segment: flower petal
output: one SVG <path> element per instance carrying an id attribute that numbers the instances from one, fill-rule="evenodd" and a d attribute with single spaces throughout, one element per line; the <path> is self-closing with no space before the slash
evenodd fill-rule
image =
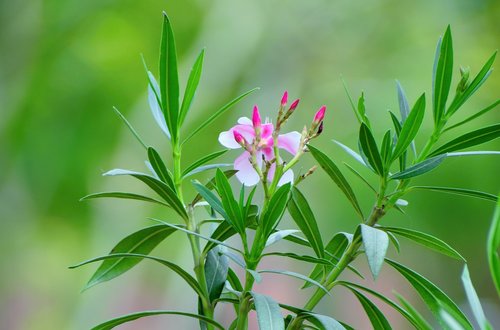
<path id="1" fill-rule="evenodd" d="M 251 186 L 255 185 L 259 182 L 260 178 L 258 174 L 253 167 L 249 160 L 250 156 L 249 152 L 246 151 L 236 159 L 234 163 L 234 169 L 237 170 L 236 176 L 240 182 L 246 186 Z M 258 155 L 257 161 L 261 155 Z"/>
<path id="2" fill-rule="evenodd" d="M 237 122 L 238 122 L 238 124 L 244 125 L 248 125 L 252 126 L 253 124 L 252 125 L 252 120 L 247 117 L 240 117 Z"/>
<path id="3" fill-rule="evenodd" d="M 294 174 L 292 170 L 290 169 L 283 174 L 278 183 L 278 186 L 281 186 L 289 182 L 293 184 L 294 180 Z"/>
<path id="4" fill-rule="evenodd" d="M 299 132 L 294 131 L 292 132 L 281 135 L 278 136 L 278 147 L 284 149 L 293 155 L 297 154 L 300 145 L 301 135 Z"/>
<path id="5" fill-rule="evenodd" d="M 248 143 L 252 143 L 255 136 L 255 134 L 252 126 L 247 125 L 243 125 L 239 124 L 241 125 L 236 125 L 229 130 L 220 133 L 218 139 L 221 144 L 226 147 L 232 149 L 236 149 L 241 147 L 235 140 L 233 131 L 235 130 L 243 136 Z"/>

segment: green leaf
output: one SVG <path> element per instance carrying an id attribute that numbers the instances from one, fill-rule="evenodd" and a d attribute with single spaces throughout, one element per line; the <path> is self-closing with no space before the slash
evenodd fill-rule
<path id="1" fill-rule="evenodd" d="M 346 83 L 344 79 L 341 76 L 342 85 L 343 83 L 344 90 L 348 98 L 352 109 L 360 125 L 363 122 L 361 117 L 360 116 L 354 103 L 354 101 L 350 93 Z"/>
<path id="2" fill-rule="evenodd" d="M 500 124 L 496 124 L 490 126 L 479 129 L 465 134 L 451 141 L 440 147 L 431 153 L 430 157 L 455 151 L 467 148 L 481 144 L 492 140 L 500 137 Z"/>
<path id="3" fill-rule="evenodd" d="M 425 94 L 422 94 L 416 102 L 410 113 L 408 117 L 404 122 L 402 126 L 401 131 L 399 135 L 398 140 L 393 153 L 392 158 L 394 160 L 398 158 L 405 152 L 412 142 L 417 134 L 423 121 L 424 116 L 425 112 Z"/>
<path id="4" fill-rule="evenodd" d="M 358 171 L 348 164 L 344 162 L 343 164 L 354 174 L 362 181 L 375 193 L 377 193 L 377 191 L 368 181 L 368 180 L 363 177 Z"/>
<path id="5" fill-rule="evenodd" d="M 461 325 L 467 329 L 472 329 L 472 326 L 467 318 L 454 302 L 441 290 L 435 285 L 421 275 L 410 269 L 392 260 L 386 259 L 386 262 L 398 271 L 402 276 L 406 278 L 419 294 L 433 314 L 440 320 L 440 313 L 442 306 L 456 314 Z"/>
<path id="6" fill-rule="evenodd" d="M 443 160 L 447 157 L 446 153 L 445 155 L 441 155 L 430 158 L 422 162 L 416 164 L 410 167 L 405 170 L 392 175 L 389 179 L 394 179 L 401 180 L 410 178 L 424 174 L 432 170 L 441 164 Z"/>
<path id="7" fill-rule="evenodd" d="M 199 125 L 198 124 L 185 139 L 182 143 L 183 144 L 185 143 L 198 133 L 200 131 L 210 124 L 221 115 L 224 113 L 248 95 L 259 89 L 260 88 L 255 88 L 242 94 L 225 105 L 210 116 L 206 121 Z"/>
<path id="8" fill-rule="evenodd" d="M 407 311 L 413 318 L 417 324 L 416 329 L 423 330 L 431 330 L 433 329 L 428 323 L 422 315 L 416 310 L 414 306 L 413 306 L 402 296 L 396 292 L 395 291 L 395 295 L 403 306 Z"/>
<path id="9" fill-rule="evenodd" d="M 285 326 L 283 318 L 280 307 L 271 297 L 264 295 L 251 291 L 250 294 L 252 295 L 255 307 L 257 314 L 257 318 L 259 326 L 259 329 L 272 330 L 283 330 Z"/>
<path id="10" fill-rule="evenodd" d="M 389 111 L 391 118 L 394 127 L 396 132 L 396 137 L 397 135 L 398 139 L 401 132 L 402 127 L 400 122 L 396 116 L 395 115 L 395 114 L 390 111 Z M 399 158 L 399 163 L 400 171 L 403 171 L 406 167 L 406 162 L 407 156 L 406 152 L 403 152 L 401 156 Z M 414 147 L 414 143 L 412 143 L 412 148 L 414 151 L 415 154 L 416 152 Z M 397 139 L 395 140 L 396 142 L 394 143 L 397 143 Z"/>
<path id="11" fill-rule="evenodd" d="M 215 321 L 210 318 L 201 315 L 184 312 L 164 310 L 155 310 L 153 311 L 146 311 L 134 313 L 126 315 L 110 320 L 92 328 L 92 330 L 107 330 L 112 329 L 117 326 L 128 322 L 136 320 L 140 318 L 151 316 L 162 315 L 180 315 L 195 318 L 201 320 L 214 326 L 219 329 L 224 330 L 224 327 Z"/>
<path id="12" fill-rule="evenodd" d="M 356 160 L 366 167 L 370 168 L 368 167 L 370 166 L 366 164 L 362 156 L 356 152 L 345 145 L 335 140 L 331 140 L 338 145 L 346 152 L 350 155 Z"/>
<path id="13" fill-rule="evenodd" d="M 215 177 L 213 177 L 213 178 L 209 180 L 205 186 L 209 191 L 214 189 L 215 187 Z M 232 177 L 238 171 L 234 170 L 225 170 L 224 173 L 228 179 Z M 192 205 L 194 205 L 199 202 L 202 198 L 202 196 L 198 193 L 193 200 L 191 204 Z M 194 182 L 199 182 L 195 180 Z"/>
<path id="14" fill-rule="evenodd" d="M 461 188 L 450 187 L 428 186 L 412 186 L 407 190 L 427 190 L 440 192 L 452 194 L 472 197 L 486 200 L 496 202 L 498 197 L 492 194 L 480 191 L 473 190 Z"/>
<path id="15" fill-rule="evenodd" d="M 144 65 L 148 78 L 148 101 L 151 112 L 159 128 L 162 130 L 169 140 L 171 139 L 171 135 L 167 126 L 164 113 L 162 111 L 161 100 L 161 96 L 160 89 L 152 73 L 149 71 L 143 58 Z"/>
<path id="16" fill-rule="evenodd" d="M 295 272 L 283 270 L 259 270 L 259 273 L 270 273 L 283 275 L 297 278 L 305 281 L 311 284 L 316 286 L 322 290 L 327 294 L 330 295 L 329 291 L 322 285 L 318 282 L 312 279 L 307 276 Z"/>
<path id="17" fill-rule="evenodd" d="M 148 158 L 153 168 L 155 173 L 157 174 L 161 181 L 165 183 L 175 192 L 176 190 L 175 185 L 170 174 L 165 165 L 159 154 L 154 148 L 150 147 L 148 149 Z"/>
<path id="18" fill-rule="evenodd" d="M 409 114 L 410 113 L 410 109 L 408 101 L 405 93 L 399 81 L 397 79 L 396 81 L 398 96 L 398 100 L 399 108 L 402 120 L 404 123 Z"/>
<path id="19" fill-rule="evenodd" d="M 358 100 L 358 105 L 357 109 L 360 117 L 365 124 L 369 127 L 371 127 L 370 122 L 367 116 L 366 115 L 365 102 L 364 93 L 362 92 L 360 97 Z"/>
<path id="20" fill-rule="evenodd" d="M 366 313 L 372 325 L 374 330 L 387 330 L 392 328 L 388 321 L 385 317 L 383 313 L 378 309 L 378 307 L 359 291 L 352 287 L 348 287 L 358 299 Z"/>
<path id="21" fill-rule="evenodd" d="M 265 246 L 267 247 L 283 239 L 287 236 L 301 231 L 293 229 L 289 229 L 287 230 L 278 230 L 271 234 L 267 239 Z"/>
<path id="22" fill-rule="evenodd" d="M 384 168 L 380 154 L 376 143 L 371 131 L 365 124 L 361 124 L 359 135 L 359 141 L 362 153 L 366 156 L 368 162 L 377 174 L 383 177 L 384 173 Z"/>
<path id="23" fill-rule="evenodd" d="M 389 232 L 387 232 L 389 238 L 391 242 L 394 246 L 397 252 L 400 253 L 400 244 L 396 237 L 393 233 Z"/>
<path id="24" fill-rule="evenodd" d="M 487 244 L 487 254 L 490 270 L 491 275 L 497 291 L 498 296 L 500 297 L 500 256 L 498 252 L 500 247 L 500 199 L 499 197 L 490 227 L 488 235 Z"/>
<path id="25" fill-rule="evenodd" d="M 242 219 L 242 211 L 234 197 L 234 195 L 230 185 L 226 177 L 222 171 L 219 168 L 216 173 L 216 179 L 217 189 L 219 194 L 221 198 L 222 204 L 227 215 L 227 221 L 235 228 L 238 233 L 243 233 L 245 226 L 244 219 Z"/>
<path id="26" fill-rule="evenodd" d="M 361 231 L 364 249 L 364 250 L 373 276 L 376 280 L 381 269 L 389 244 L 389 239 L 387 234 L 383 231 L 367 225 L 361 224 Z"/>
<path id="27" fill-rule="evenodd" d="M 91 199 L 100 198 L 112 198 L 129 199 L 149 202 L 159 204 L 165 206 L 170 207 L 170 205 L 162 201 L 158 200 L 145 196 L 137 194 L 122 192 L 102 192 L 98 193 L 90 194 L 81 198 L 80 201 L 83 201 Z"/>
<path id="28" fill-rule="evenodd" d="M 178 136 L 179 97 L 179 87 L 177 63 L 177 58 L 175 42 L 171 24 L 167 15 L 164 11 L 163 16 L 163 24 L 160 51 L 159 71 L 160 77 L 160 86 L 161 102 L 168 128 L 174 141 L 176 140 Z"/>
<path id="29" fill-rule="evenodd" d="M 292 184 L 288 183 L 281 186 L 273 195 L 265 212 L 262 216 L 262 221 L 264 232 L 264 237 L 267 239 L 269 235 L 273 232 L 276 227 L 281 219 L 285 210 L 290 196 L 291 185 Z"/>
<path id="30" fill-rule="evenodd" d="M 211 235 L 211 239 L 215 240 L 216 241 L 224 241 L 229 238 L 236 234 L 236 232 L 234 228 L 226 221 L 223 222 L 219 224 L 219 225 Z M 217 245 L 217 244 L 211 241 L 208 241 L 203 251 L 204 255 L 205 254 Z"/>
<path id="31" fill-rule="evenodd" d="M 209 295 L 209 298 L 211 302 L 220 297 L 227 277 L 228 271 L 228 267 L 229 263 L 226 255 L 220 253 L 221 247 L 219 246 L 208 252 L 205 262 L 204 270 L 205 270 L 206 283 Z"/>
<path id="32" fill-rule="evenodd" d="M 355 210 L 362 219 L 364 218 L 361 208 L 353 191 L 351 187 L 339 169 L 331 159 L 325 154 L 318 149 L 308 144 L 308 149 L 319 164 L 346 196 L 353 206 Z"/>
<path id="33" fill-rule="evenodd" d="M 299 228 L 306 237 L 318 257 L 323 258 L 324 256 L 324 248 L 320 232 L 314 215 L 304 195 L 294 186 L 292 189 L 292 197 L 288 204 L 288 211 Z"/>
<path id="34" fill-rule="evenodd" d="M 326 259 L 322 259 L 306 255 L 298 255 L 294 253 L 288 252 L 271 252 L 269 253 L 265 253 L 261 256 L 263 257 L 270 256 L 276 256 L 287 257 L 293 259 L 302 261 L 317 264 L 328 265 L 332 265 L 334 264 Z"/>
<path id="35" fill-rule="evenodd" d="M 438 252 L 458 260 L 466 261 L 458 252 L 449 245 L 443 241 L 431 235 L 421 232 L 414 230 L 403 228 L 389 227 L 380 227 L 381 229 L 409 239 L 417 243 L 430 249 Z"/>
<path id="36" fill-rule="evenodd" d="M 113 107 L 113 109 L 118 116 L 120 118 L 130 131 L 140 144 L 146 149 L 147 149 L 147 146 L 141 138 L 137 132 L 130 123 L 120 111 L 115 107 Z"/>
<path id="37" fill-rule="evenodd" d="M 233 288 L 239 292 L 241 292 L 244 290 L 242 285 L 236 273 L 230 268 L 228 270 L 227 280 Z"/>
<path id="38" fill-rule="evenodd" d="M 464 286 L 467 297 L 473 313 L 476 320 L 479 325 L 481 330 L 491 330 L 493 329 L 491 325 L 486 318 L 478 296 L 476 292 L 472 283 L 467 265 L 465 265 L 461 276 L 462 282 Z"/>
<path id="39" fill-rule="evenodd" d="M 155 225 L 140 230 L 124 238 L 111 250 L 109 254 L 126 253 L 148 255 L 155 247 L 169 236 L 176 231 L 176 229 L 161 225 Z M 131 269 L 141 261 L 141 259 L 135 258 L 113 258 L 113 260 L 105 260 L 99 267 L 88 282 L 84 290 L 88 289 L 95 285 L 112 279 L 117 277 Z"/>
<path id="40" fill-rule="evenodd" d="M 496 50 L 490 58 L 489 58 L 480 71 L 473 80 L 467 87 L 460 97 L 456 97 L 450 106 L 447 112 L 447 117 L 449 118 L 471 97 L 488 78 L 492 71 L 491 67 L 494 63 L 497 52 Z"/>
<path id="41" fill-rule="evenodd" d="M 166 260 L 151 256 L 142 254 L 134 253 L 114 253 L 109 255 L 98 257 L 88 260 L 74 266 L 69 267 L 71 268 L 75 268 L 91 263 L 103 260 L 108 260 L 117 259 L 121 260 L 124 258 L 140 259 L 136 263 L 144 259 L 149 259 L 157 262 L 169 268 L 175 272 L 179 275 L 185 280 L 188 285 L 190 285 L 199 296 L 203 296 L 204 295 L 203 291 L 196 280 L 188 273 L 179 266 L 174 263 L 170 262 Z M 110 278 L 104 280 L 101 276 L 100 282 L 111 279 Z M 93 285 L 97 283 L 91 284 Z"/>
<path id="42" fill-rule="evenodd" d="M 361 285 L 345 281 L 340 281 L 336 284 L 342 285 L 350 289 L 359 289 L 364 291 L 376 297 L 381 300 L 385 303 L 390 306 L 399 313 L 418 329 L 419 323 L 413 317 L 413 316 L 400 306 L 390 299 L 383 295 L 371 289 Z"/>
<path id="43" fill-rule="evenodd" d="M 148 175 L 141 173 L 127 170 L 119 169 L 115 169 L 110 171 L 103 174 L 105 176 L 128 175 L 132 176 L 146 184 L 167 202 L 183 219 L 188 220 L 188 216 L 184 207 L 184 206 L 173 190 L 166 184 Z"/>
<path id="44" fill-rule="evenodd" d="M 202 71 L 205 51 L 203 48 L 198 56 L 191 70 L 188 80 L 183 99 L 179 115 L 179 128 L 181 127 L 191 106 L 194 97 L 199 83 Z"/>
<path id="45" fill-rule="evenodd" d="M 443 132 L 445 132 L 457 127 L 458 127 L 471 121 L 487 113 L 498 106 L 499 103 L 500 105 L 500 99 L 483 109 L 479 111 L 473 115 L 460 122 L 446 128 Z"/>
<path id="46" fill-rule="evenodd" d="M 346 328 L 340 323 L 336 320 L 328 316 L 318 314 L 309 312 L 304 313 L 300 314 L 300 316 L 305 318 L 318 327 L 323 330 L 346 330 Z"/>
<path id="47" fill-rule="evenodd" d="M 228 151 L 226 150 L 220 150 L 203 157 L 199 159 L 185 169 L 182 174 L 183 177 L 189 176 L 191 172 L 210 161 L 219 157 Z"/>
<path id="48" fill-rule="evenodd" d="M 390 162 L 392 154 L 392 150 L 393 142 L 390 129 L 389 131 L 388 129 L 384 135 L 381 147 L 381 151 L 380 153 L 384 163 L 384 165 L 387 169 L 390 165 Z"/>
<path id="49" fill-rule="evenodd" d="M 325 251 L 332 257 L 326 259 L 332 262 L 340 259 L 344 252 L 347 247 L 352 240 L 352 235 L 340 232 L 335 234 L 325 247 Z M 320 282 L 323 271 L 328 274 L 333 268 L 333 266 L 328 266 L 316 265 L 310 273 L 309 277 Z M 306 282 L 303 287 L 304 288 L 311 286 Z"/>
<path id="50" fill-rule="evenodd" d="M 228 217 L 223 207 L 221 202 L 214 193 L 210 191 L 207 187 L 202 185 L 202 184 L 195 180 L 193 180 L 192 183 L 195 188 L 198 192 L 205 200 L 216 212 L 220 214 L 228 221 Z"/>
<path id="51" fill-rule="evenodd" d="M 448 26 L 445 33 L 440 46 L 436 69 L 435 79 L 433 83 L 433 111 L 435 124 L 440 123 L 445 113 L 446 104 L 451 84 L 453 65 L 453 47 L 450 26 Z"/>

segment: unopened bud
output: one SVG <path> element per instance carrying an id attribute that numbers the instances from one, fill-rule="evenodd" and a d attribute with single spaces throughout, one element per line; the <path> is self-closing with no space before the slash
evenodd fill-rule
<path id="1" fill-rule="evenodd" d="M 297 107 L 299 103 L 300 99 L 296 99 L 291 105 L 289 109 L 289 111 L 294 111 Z"/>
<path id="2" fill-rule="evenodd" d="M 252 118 L 252 122 L 255 129 L 259 129 L 260 130 L 262 123 L 260 114 L 257 106 L 254 106 L 253 111 Z"/>
<path id="3" fill-rule="evenodd" d="M 315 115 L 313 122 L 316 126 L 317 125 L 323 121 L 325 115 L 326 107 L 327 106 L 322 106 L 317 112 Z"/>
<path id="4" fill-rule="evenodd" d="M 245 138 L 244 138 L 242 134 L 235 130 L 233 130 L 233 133 L 235 141 L 239 144 L 244 148 L 246 148 L 247 142 Z"/>
<path id="5" fill-rule="evenodd" d="M 288 99 L 288 93 L 289 92 L 285 91 L 282 97 L 281 102 L 281 106 L 284 107 L 286 106 Z"/>
<path id="6" fill-rule="evenodd" d="M 469 85 L 469 81 L 470 69 L 461 67 L 460 69 L 461 79 L 458 84 L 457 87 L 457 93 L 463 93 L 468 86 Z"/>
<path id="7" fill-rule="evenodd" d="M 323 123 L 324 123 L 322 120 L 319 126 L 316 134 L 317 136 L 321 134 L 323 130 Z"/>

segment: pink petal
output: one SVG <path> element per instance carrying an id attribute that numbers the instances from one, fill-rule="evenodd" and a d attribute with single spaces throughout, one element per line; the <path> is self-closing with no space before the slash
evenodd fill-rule
<path id="1" fill-rule="evenodd" d="M 267 161 L 271 161 L 274 157 L 274 151 L 272 147 L 269 147 L 261 149 L 261 151 L 264 155 L 264 156 Z"/>
<path id="2" fill-rule="evenodd" d="M 262 129 L 261 138 L 264 140 L 268 139 L 272 137 L 272 134 L 274 130 L 274 127 L 272 123 L 262 124 Z"/>
<path id="3" fill-rule="evenodd" d="M 240 182 L 246 186 L 251 186 L 255 185 L 259 182 L 260 178 L 249 160 L 250 156 L 250 153 L 246 151 L 236 159 L 234 163 L 234 169 L 237 170 L 236 176 Z M 262 156 L 258 155 L 257 160 L 259 164 L 258 159 Z"/>
<path id="4" fill-rule="evenodd" d="M 301 134 L 295 131 L 293 132 L 292 132 L 281 135 L 278 136 L 278 147 L 284 149 L 293 155 L 295 155 L 298 151 L 299 145 L 300 147 Z"/>

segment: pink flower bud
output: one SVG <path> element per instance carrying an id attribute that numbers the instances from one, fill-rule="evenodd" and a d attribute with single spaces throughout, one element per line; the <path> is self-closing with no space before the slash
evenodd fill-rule
<path id="1" fill-rule="evenodd" d="M 323 121 L 326 109 L 326 106 L 322 106 L 315 115 L 314 120 L 313 122 L 317 124 Z"/>
<path id="2" fill-rule="evenodd" d="M 246 144 L 246 141 L 242 134 L 235 130 L 233 130 L 233 133 L 235 141 L 239 144 L 243 146 L 247 145 Z"/>
<path id="3" fill-rule="evenodd" d="M 296 99 L 291 105 L 289 111 L 292 111 L 296 109 L 299 103 L 300 99 Z"/>
<path id="4" fill-rule="evenodd" d="M 261 129 L 262 123 L 260 114 L 257 106 L 254 106 L 253 110 L 252 121 L 254 128 L 257 131 Z"/>
<path id="5" fill-rule="evenodd" d="M 289 92 L 285 91 L 282 97 L 281 102 L 281 106 L 284 107 L 286 106 L 288 99 L 288 93 Z"/>

